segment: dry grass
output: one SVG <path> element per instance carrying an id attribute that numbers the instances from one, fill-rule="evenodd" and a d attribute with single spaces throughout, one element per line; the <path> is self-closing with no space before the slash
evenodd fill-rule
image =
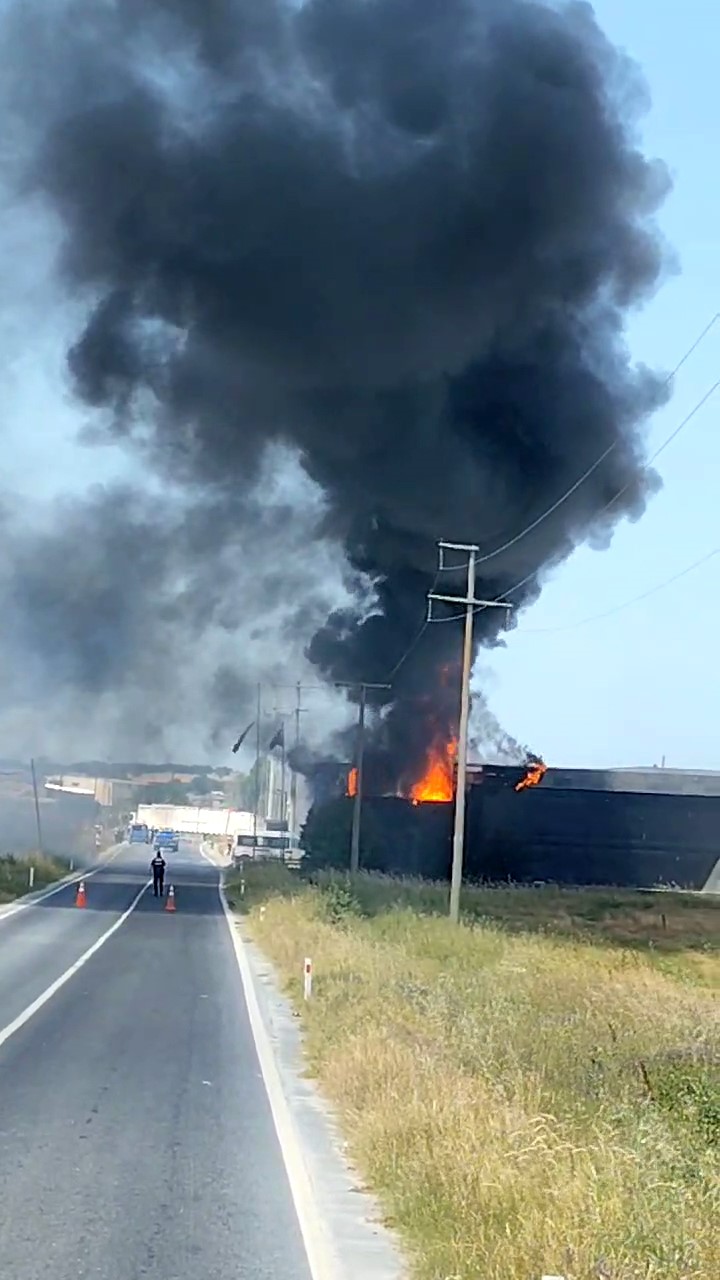
<path id="1" fill-rule="evenodd" d="M 31 865 L 35 867 L 34 889 L 41 889 L 65 876 L 68 872 L 69 866 L 66 860 L 39 854 L 19 857 L 9 854 L 0 857 L 0 904 L 9 902 L 29 892 L 29 874 Z"/>
<path id="2" fill-rule="evenodd" d="M 444 905 L 444 890 L 362 876 L 352 884 L 329 877 L 310 887 L 282 870 L 255 868 L 249 873 L 244 904 L 254 936 L 277 967 L 299 1004 L 303 956 L 313 955 L 315 996 L 304 1014 L 309 1065 L 341 1115 L 356 1162 L 405 1240 L 418 1280 L 531 1280 L 554 1273 L 572 1280 L 717 1280 L 720 1275 L 720 1151 L 720 904 L 668 894 L 646 906 L 652 895 L 546 890 L 476 890 L 467 897 L 471 920 L 458 930 L 434 912 Z"/>

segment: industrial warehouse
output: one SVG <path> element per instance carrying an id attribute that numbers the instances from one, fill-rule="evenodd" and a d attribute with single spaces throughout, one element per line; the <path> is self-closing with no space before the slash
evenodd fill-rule
<path id="1" fill-rule="evenodd" d="M 651 768 L 601 770 L 547 768 L 537 785 L 517 789 L 526 774 L 525 766 L 469 764 L 464 874 L 471 879 L 651 887 L 662 885 L 698 890 L 707 886 L 720 859 L 720 773 Z M 366 867 L 391 873 L 446 878 L 450 867 L 453 809 L 451 803 L 366 794 L 363 804 L 363 862 Z M 350 814 L 351 800 L 341 800 L 347 789 L 348 765 L 324 763 L 315 771 L 315 805 L 306 825 L 306 846 L 312 855 L 332 810 L 339 805 Z"/>

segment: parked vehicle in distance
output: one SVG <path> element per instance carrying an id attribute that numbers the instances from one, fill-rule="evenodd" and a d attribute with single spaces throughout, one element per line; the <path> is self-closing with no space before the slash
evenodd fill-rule
<path id="1" fill-rule="evenodd" d="M 157 832 L 154 841 L 154 849 L 166 852 L 177 852 L 179 848 L 179 837 L 175 832 L 169 829 L 165 829 Z"/>
<path id="2" fill-rule="evenodd" d="M 127 838 L 129 843 L 149 843 L 149 829 L 146 823 L 131 823 L 128 829 L 128 834 Z"/>

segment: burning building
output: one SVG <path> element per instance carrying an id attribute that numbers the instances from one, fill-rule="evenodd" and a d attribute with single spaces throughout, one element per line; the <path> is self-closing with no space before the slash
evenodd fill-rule
<path id="1" fill-rule="evenodd" d="M 469 874 L 508 875 L 516 880 L 545 880 L 577 884 L 616 884 L 649 887 L 662 883 L 698 889 L 704 886 L 720 854 L 720 773 L 657 769 L 547 769 L 540 783 L 517 793 L 516 771 L 499 765 L 469 770 L 467 858 Z"/>
<path id="2" fill-rule="evenodd" d="M 523 766 L 468 765 L 465 872 L 468 879 L 558 882 L 562 884 L 599 884 L 650 887 L 663 883 L 699 890 L 706 884 L 720 856 L 720 773 L 657 769 L 613 770 L 555 769 L 534 760 Z M 369 840 L 364 866 L 391 873 L 446 878 L 450 868 L 453 806 L 437 799 L 428 802 L 368 794 L 363 804 L 363 824 Z M 344 808 L 348 835 L 351 805 L 342 797 L 347 788 L 348 766 L 333 765 L 335 786 L 318 798 L 308 825 L 308 850 L 313 853 L 324 825 L 323 811 L 337 824 Z M 347 859 L 347 841 L 339 824 L 333 842 L 340 862 Z"/>

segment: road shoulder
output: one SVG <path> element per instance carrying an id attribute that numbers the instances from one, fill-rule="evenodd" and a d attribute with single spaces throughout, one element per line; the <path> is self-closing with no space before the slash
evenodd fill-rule
<path id="1" fill-rule="evenodd" d="M 319 1263 L 312 1267 L 314 1280 L 404 1280 L 408 1272 L 397 1241 L 383 1223 L 381 1211 L 375 1199 L 366 1191 L 344 1155 L 345 1146 L 335 1118 L 313 1081 L 307 1078 L 299 1022 L 281 988 L 271 964 L 247 934 L 242 918 L 231 911 L 221 886 L 222 897 L 248 999 L 256 1005 L 257 1019 L 249 1007 L 258 1053 L 262 1068 L 264 1052 L 270 1052 L 277 1084 L 282 1094 L 283 1119 L 276 1124 L 291 1184 L 301 1182 L 314 1203 L 310 1207 L 325 1239 L 318 1246 Z M 265 1069 L 267 1092 L 272 1092 Z M 293 1186 L 297 1206 L 297 1186 Z M 280 1131 L 287 1124 L 289 1132 Z"/>
<path id="2" fill-rule="evenodd" d="M 0 922 L 17 914 L 58 893 L 68 886 L 93 877 L 117 857 L 125 845 L 121 843 L 110 847 L 98 856 L 97 860 L 86 867 L 71 871 L 65 876 L 42 888 L 22 895 L 0 906 Z"/>

